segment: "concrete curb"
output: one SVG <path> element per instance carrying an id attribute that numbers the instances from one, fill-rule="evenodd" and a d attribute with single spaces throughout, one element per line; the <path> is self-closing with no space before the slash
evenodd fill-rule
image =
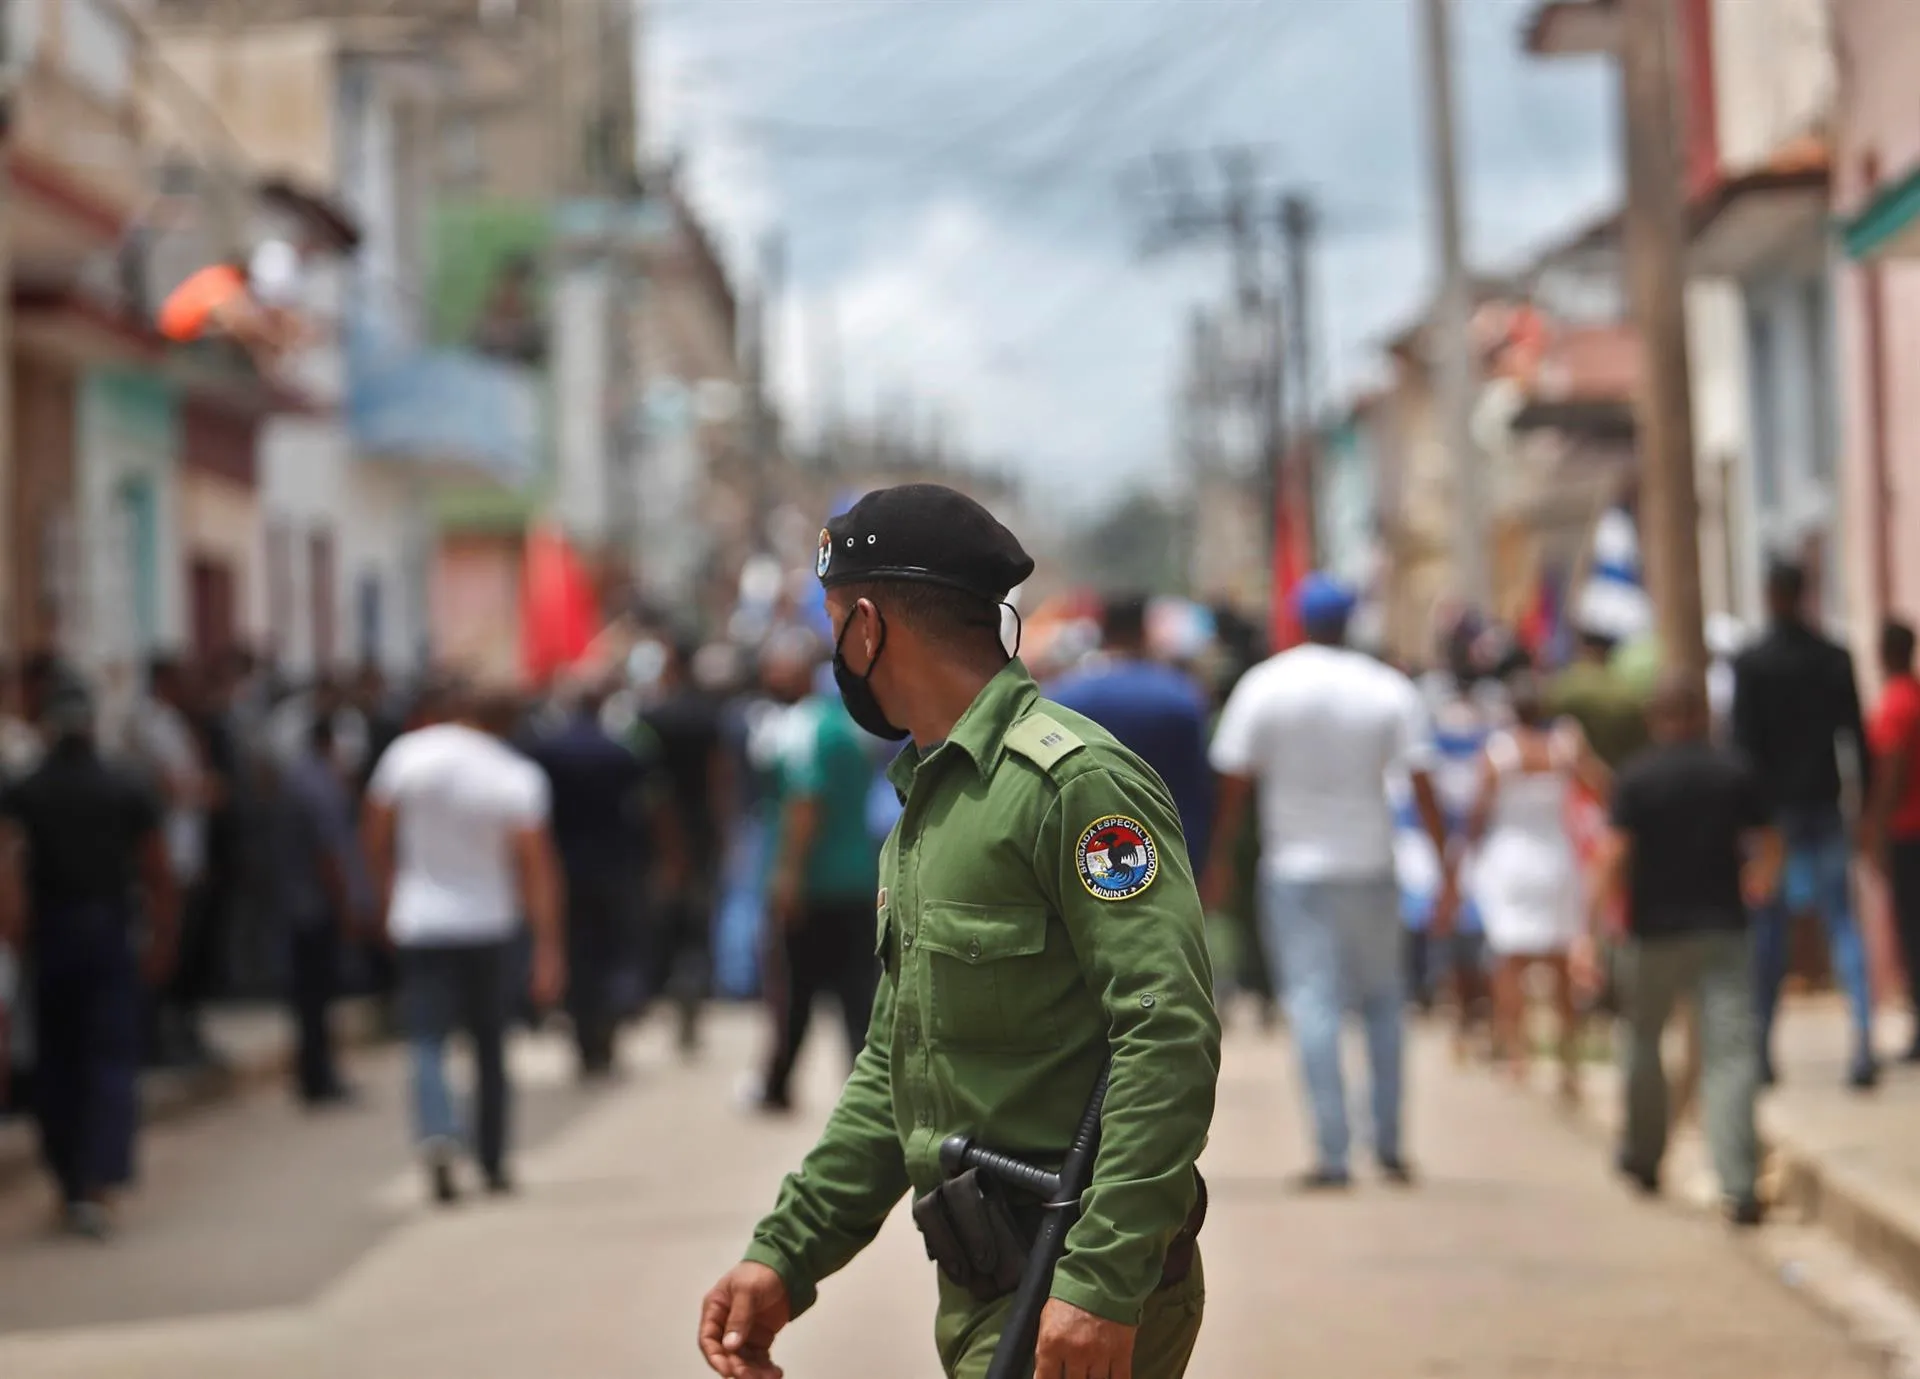
<path id="1" fill-rule="evenodd" d="M 230 1054 L 227 1066 L 216 1068 L 151 1070 L 141 1077 L 140 1092 L 143 1130 L 231 1101 L 248 1092 L 283 1080 L 288 1075 L 293 1055 L 290 1032 L 284 1037 L 241 1054 Z M 29 1119 L 0 1125 L 0 1191 L 39 1170 L 37 1137 Z M 340 1002 L 335 1011 L 335 1035 L 342 1052 L 365 1047 L 380 1041 L 382 1032 L 377 1003 L 367 998 Z"/>

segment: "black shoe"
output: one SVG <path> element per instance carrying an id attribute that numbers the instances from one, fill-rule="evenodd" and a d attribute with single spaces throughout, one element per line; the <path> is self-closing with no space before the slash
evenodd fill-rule
<path id="1" fill-rule="evenodd" d="M 485 1191 L 492 1196 L 510 1196 L 517 1193 L 517 1183 L 505 1169 L 489 1171 L 485 1176 Z"/>
<path id="2" fill-rule="evenodd" d="M 1400 1158 L 1380 1160 L 1379 1167 L 1382 1177 L 1389 1184 L 1400 1187 L 1410 1187 L 1415 1185 L 1415 1175 L 1410 1165 Z"/>
<path id="3" fill-rule="evenodd" d="M 1853 1091 L 1870 1091 L 1877 1087 L 1879 1080 L 1879 1070 L 1877 1062 L 1870 1058 L 1855 1060 L 1850 1070 L 1846 1085 Z"/>
<path id="4" fill-rule="evenodd" d="M 1738 1228 L 1746 1229 L 1761 1226 L 1765 1217 L 1765 1207 L 1756 1197 L 1750 1195 L 1728 1199 L 1724 1204 L 1724 1212 L 1729 1223 Z"/>
<path id="5" fill-rule="evenodd" d="M 432 1195 L 435 1202 L 444 1206 L 456 1204 L 460 1199 L 460 1192 L 451 1160 L 442 1158 L 430 1163 L 429 1172 Z"/>
<path id="6" fill-rule="evenodd" d="M 1902 1061 L 1911 1064 L 1920 1063 L 1920 1040 L 1916 1040 L 1909 1048 L 1903 1056 Z"/>
<path id="7" fill-rule="evenodd" d="M 1630 1166 L 1623 1160 L 1616 1164 L 1617 1171 L 1638 1194 L 1647 1197 L 1659 1196 L 1661 1188 L 1658 1170 L 1646 1170 Z"/>
<path id="8" fill-rule="evenodd" d="M 1295 1192 L 1308 1193 L 1338 1192 L 1348 1190 L 1352 1184 L 1351 1175 L 1346 1171 L 1322 1167 L 1301 1174 L 1291 1182 Z"/>

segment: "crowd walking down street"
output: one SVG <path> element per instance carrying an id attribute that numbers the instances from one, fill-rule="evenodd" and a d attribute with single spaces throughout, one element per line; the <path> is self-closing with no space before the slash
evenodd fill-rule
<path id="1" fill-rule="evenodd" d="M 1668 1147 L 1699 1111 L 1724 1218 L 1746 1230 L 1767 1218 L 1759 1107 L 1791 1009 L 1776 1014 L 1788 913 L 1820 904 L 1851 1026 L 1850 1095 L 1881 1090 L 1846 861 L 1851 838 L 1903 899 L 1912 781 L 1911 632 L 1887 628 L 1885 699 L 1864 715 L 1846 653 L 1806 626 L 1798 570 L 1774 571 L 1774 629 L 1737 661 L 1729 719 L 1717 729 L 1701 685 L 1668 670 L 1643 691 L 1616 669 L 1601 628 L 1555 679 L 1497 626 L 1465 622 L 1438 645 L 1446 670 L 1419 679 L 1352 644 L 1353 590 L 1316 573 L 1294 595 L 1303 645 L 1205 675 L 1161 658 L 1135 595 L 1106 604 L 1113 637 L 1043 686 L 1015 656 L 998 608 L 1032 568 L 1016 537 L 970 498 L 924 483 L 873 492 L 828 523 L 814 567 L 824 603 L 724 658 L 670 630 L 644 631 L 620 664 L 560 678 L 537 700 L 442 675 L 405 695 L 284 694 L 257 714 L 243 679 L 212 700 L 171 663 L 125 751 L 106 741 L 85 683 L 57 666 L 35 682 L 33 750 L 5 791 L 8 942 L 33 958 L 30 1099 L 63 1233 L 113 1247 L 55 1256 L 25 1179 L 0 1191 L 0 1273 L 61 1261 L 0 1313 L 7 1373 L 85 1374 L 117 1362 L 93 1325 L 201 1312 L 173 1353 L 205 1372 L 416 1354 L 415 1373 L 505 1365 L 536 1324 L 476 1362 L 473 1347 L 505 1318 L 411 1330 L 353 1283 L 385 1268 L 400 1296 L 437 1270 L 484 1295 L 512 1249 L 575 1277 L 566 1234 L 592 1222 L 595 1257 L 645 1256 L 626 1276 L 666 1290 L 561 1344 L 564 1372 L 596 1373 L 610 1351 L 651 1372 L 1000 1374 L 1035 1355 L 1049 1376 L 1177 1376 L 1296 1350 L 1330 1373 L 1414 1373 L 1436 1353 L 1491 1374 L 1583 1363 L 1595 1342 L 1570 1323 L 1544 1359 L 1524 1327 L 1469 1337 L 1425 1303 L 1388 1339 L 1345 1319 L 1394 1261 L 1444 1296 L 1547 1287 L 1556 1270 L 1593 1271 L 1609 1307 L 1655 1309 L 1621 1373 L 1844 1373 L 1854 1361 L 1831 1326 L 1799 1311 L 1737 1368 L 1699 1320 L 1661 1310 L 1660 1271 L 1709 1272 L 1728 1305 L 1775 1286 L 1741 1261 L 1752 1248 L 1674 1216 Z M 206 924 L 265 916 L 279 936 L 291 1100 L 260 1097 L 137 1137 L 144 1010 L 169 999 L 193 901 Z M 1285 1039 L 1222 1032 L 1245 987 L 1222 962 L 1248 827 L 1256 831 L 1258 957 L 1286 1015 Z M 275 1164 L 328 1179 L 312 1225 L 290 1204 L 191 1245 L 227 1174 L 240 1197 Z M 702 1018 L 730 903 L 758 914 L 753 1006 Z M 1617 1096 L 1612 1166 L 1526 1094 L 1537 1052 L 1550 1054 L 1562 1106 Z M 854 1342 L 845 1298 L 933 1302 L 931 1338 Z M 334 1007 L 353 988 L 384 1004 L 405 1051 L 343 1051 Z M 267 884 L 221 879 L 245 904 L 207 907 L 208 866 L 257 855 Z M 1478 1240 L 1479 1281 L 1417 1243 L 1427 1230 Z M 1367 1095 L 1349 1097 L 1343 1025 L 1353 1013 L 1365 1034 Z M 273 1267 L 245 1280 L 196 1260 L 198 1250 L 261 1251 Z M 806 1034 L 828 998 L 845 1028 L 853 1066 Z M 500 1213 L 460 1219 L 468 1157 Z M 1680 1011 L 1695 1039 L 1674 1085 L 1664 1035 Z M 1590 1075 L 1592 1039 L 1612 1028 L 1620 1080 Z M 198 847 L 229 798 L 244 800 L 222 848 Z M 692 1266 L 723 1276 L 702 1303 L 687 1291 Z M 1839 781 L 1866 777 L 1851 833 Z M 848 1345 L 902 1357 L 847 1366 Z M 904 1228 L 931 1265 L 900 1259 Z M 1087 1185 L 1061 1188 L 1078 1153 Z"/>

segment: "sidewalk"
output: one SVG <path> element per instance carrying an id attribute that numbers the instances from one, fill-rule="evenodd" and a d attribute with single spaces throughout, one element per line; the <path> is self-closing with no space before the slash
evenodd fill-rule
<path id="1" fill-rule="evenodd" d="M 1841 998 L 1825 994 L 1788 1001 L 1775 1032 L 1775 1057 L 1780 1083 L 1762 1095 L 1758 1123 L 1767 1154 L 1762 1187 L 1777 1208 L 1820 1227 L 1920 1303 L 1920 1066 L 1896 1061 L 1909 1042 L 1910 1018 L 1901 1010 L 1880 1014 L 1875 1041 L 1884 1061 L 1881 1085 L 1868 1094 L 1844 1086 L 1851 1044 L 1847 1014 Z M 1677 1195 L 1703 1205 L 1717 1205 L 1718 1196 L 1696 1117 L 1674 1137 L 1668 1175 Z M 1581 1118 L 1612 1145 L 1621 1117 L 1620 1079 L 1612 1063 L 1587 1064 Z M 1536 1065 L 1534 1087 L 1551 1093 L 1558 1073 L 1544 1061 Z M 1670 1042 L 1669 1067 L 1677 1066 L 1677 1048 Z"/>
<path id="2" fill-rule="evenodd" d="M 212 1009 L 205 1015 L 208 1040 L 224 1061 L 224 1067 L 150 1070 L 140 1080 L 144 1124 L 150 1125 L 183 1115 L 285 1075 L 291 1062 L 293 1032 L 287 1012 L 277 1004 L 262 1004 Z M 0 1121 L 0 1187 L 35 1169 L 37 1162 L 36 1137 L 30 1118 L 18 1117 Z M 341 1001 L 335 1012 L 335 1029 L 344 1047 L 371 1043 L 377 1032 L 375 1008 L 368 1000 Z"/>

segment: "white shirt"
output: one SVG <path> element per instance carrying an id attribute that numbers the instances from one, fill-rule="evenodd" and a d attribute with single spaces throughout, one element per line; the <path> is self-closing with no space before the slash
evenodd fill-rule
<path id="1" fill-rule="evenodd" d="M 255 299 L 269 305 L 287 308 L 298 307 L 302 298 L 302 274 L 299 252 L 285 241 L 270 240 L 262 243 L 251 254 L 248 266 L 248 286 Z"/>
<path id="2" fill-rule="evenodd" d="M 1231 694 L 1220 720 L 1209 757 L 1216 772 L 1256 779 L 1259 784 L 1263 866 L 1270 877 L 1287 880 L 1382 879 L 1394 876 L 1394 821 L 1387 789 L 1389 773 L 1427 769 L 1430 749 L 1425 705 L 1412 680 L 1361 652 L 1310 644 L 1283 653 L 1250 670 Z"/>
<path id="3" fill-rule="evenodd" d="M 206 863 L 206 815 L 197 803 L 182 803 L 197 799 L 204 787 L 204 772 L 199 745 L 185 716 L 164 701 L 148 698 L 139 703 L 131 724 L 131 752 L 160 785 L 169 800 L 163 826 L 167 850 L 175 880 L 182 885 L 196 881 Z"/>
<path id="4" fill-rule="evenodd" d="M 521 920 L 511 835 L 547 823 L 550 793 L 545 775 L 534 763 L 495 738 L 464 726 L 446 723 L 400 736 L 382 757 L 369 786 L 370 797 L 396 814 L 395 879 L 388 924 L 394 941 L 404 947 L 494 942 L 511 936 Z"/>

